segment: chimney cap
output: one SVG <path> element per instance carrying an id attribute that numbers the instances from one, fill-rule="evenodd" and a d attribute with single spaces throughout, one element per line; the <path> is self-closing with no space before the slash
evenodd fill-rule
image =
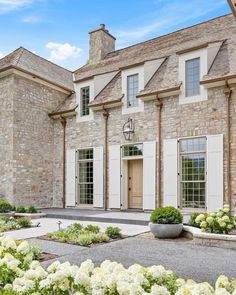
<path id="1" fill-rule="evenodd" d="M 117 39 L 112 35 L 111 35 L 107 29 L 105 28 L 105 24 L 101 23 L 98 28 L 89 32 L 89 34 L 94 33 L 101 30 L 103 31 L 115 40 Z"/>

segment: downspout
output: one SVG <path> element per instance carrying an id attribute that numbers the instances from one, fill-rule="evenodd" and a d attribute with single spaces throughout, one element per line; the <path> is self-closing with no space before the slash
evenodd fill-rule
<path id="1" fill-rule="evenodd" d="M 104 124 L 105 122 L 104 129 L 104 172 L 103 170 L 104 178 L 104 198 L 103 202 L 104 206 L 104 210 L 107 210 L 108 206 L 108 177 L 107 173 L 108 167 L 108 123 L 109 113 L 104 107 L 103 117 L 104 115 Z"/>
<path id="2" fill-rule="evenodd" d="M 162 104 L 161 100 L 160 100 L 157 95 L 157 100 L 155 103 L 157 110 L 157 186 L 156 184 L 157 192 L 157 207 L 161 207 L 161 116 Z"/>
<path id="3" fill-rule="evenodd" d="M 62 117 L 61 115 L 61 119 L 60 121 L 62 125 L 63 131 L 63 135 L 62 152 L 62 166 L 63 180 L 62 197 L 62 205 L 64 209 L 65 207 L 65 192 L 66 178 L 65 180 L 66 174 L 66 162 L 65 164 L 66 158 L 66 122 L 67 124 L 65 117 Z"/>
<path id="4" fill-rule="evenodd" d="M 227 108 L 227 117 L 226 121 L 227 129 L 227 141 L 226 145 L 227 157 L 227 195 L 226 199 L 229 204 L 230 209 L 230 213 L 232 209 L 232 196 L 231 177 L 231 101 L 232 89 L 230 89 L 229 85 L 227 80 L 225 81 L 226 85 L 226 89 L 225 87 L 224 92 L 226 98 Z"/>

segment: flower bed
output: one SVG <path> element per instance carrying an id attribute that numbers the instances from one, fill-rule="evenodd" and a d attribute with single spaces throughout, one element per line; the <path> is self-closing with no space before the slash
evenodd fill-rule
<path id="1" fill-rule="evenodd" d="M 54 232 L 47 235 L 48 238 L 51 239 L 61 242 L 70 243 L 83 246 L 87 246 L 98 243 L 103 243 L 108 242 L 115 239 L 121 238 L 121 231 L 119 228 L 115 227 L 107 227 L 105 233 L 101 232 L 99 227 L 97 226 L 89 225 L 85 227 L 84 227 L 79 223 L 74 223 L 66 228 L 65 230 L 59 230 Z"/>
<path id="2" fill-rule="evenodd" d="M 234 229 L 236 221 L 236 213 L 234 217 L 230 216 L 230 214 L 229 205 L 225 204 L 223 208 L 219 209 L 216 213 L 212 212 L 207 212 L 199 214 L 195 213 L 192 213 L 188 224 L 191 226 L 197 227 L 199 228 L 204 232 L 220 234 L 228 234 Z"/>
<path id="3" fill-rule="evenodd" d="M 23 217 L 17 218 L 4 216 L 0 216 L 0 232 L 3 232 L 12 230 L 16 230 L 24 228 L 28 228 L 32 226 L 30 219 Z"/>
<path id="4" fill-rule="evenodd" d="M 84 261 L 80 266 L 72 265 L 67 262 L 61 264 L 57 261 L 53 263 L 45 270 L 42 267 L 39 262 L 33 259 L 35 258 L 34 249 L 26 242 L 16 242 L 8 237 L 0 237 L 0 294 L 5 295 L 74 295 L 127 295 L 145 295 L 149 294 L 156 295 L 230 295 L 236 295 L 236 279 L 229 280 L 226 276 L 220 276 L 217 281 L 214 288 L 207 283 L 197 283 L 192 280 L 185 280 L 178 278 L 174 272 L 166 269 L 162 266 L 143 267 L 136 264 L 126 268 L 119 263 L 108 261 L 104 261 L 100 267 L 95 267 L 91 260 Z"/>

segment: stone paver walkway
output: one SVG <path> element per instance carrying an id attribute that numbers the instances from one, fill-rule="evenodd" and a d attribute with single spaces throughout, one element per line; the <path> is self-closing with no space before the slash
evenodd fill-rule
<path id="1" fill-rule="evenodd" d="M 69 225 L 73 223 L 78 222 L 85 226 L 89 224 L 97 225 L 102 229 L 100 230 L 105 231 L 106 227 L 109 226 L 116 226 L 120 228 L 121 228 L 123 236 L 124 235 L 129 236 L 133 236 L 149 231 L 149 230 L 148 226 L 137 225 L 129 224 L 121 224 L 98 222 L 86 221 L 70 220 L 66 219 L 43 218 L 39 219 L 32 220 L 32 223 L 36 225 L 36 224 L 40 223 L 40 227 L 34 227 L 26 229 L 17 230 L 13 231 L 5 232 L 2 234 L 10 236 L 15 239 L 19 240 L 32 238 L 39 237 L 48 233 L 50 233 L 56 230 L 58 230 L 58 225 L 57 223 L 59 220 L 62 221 L 61 228 L 65 228 Z"/>

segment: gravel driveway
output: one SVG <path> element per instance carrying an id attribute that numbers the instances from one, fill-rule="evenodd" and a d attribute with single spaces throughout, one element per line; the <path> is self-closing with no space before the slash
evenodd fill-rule
<path id="1" fill-rule="evenodd" d="M 33 241 L 41 246 L 42 250 L 49 253 L 53 253 L 59 255 L 58 259 L 62 262 L 69 261 L 74 264 L 79 264 L 87 259 L 91 259 L 97 265 L 106 259 L 114 260 L 122 263 L 123 265 L 128 266 L 134 263 L 138 263 L 147 266 L 155 264 L 160 264 L 165 267 L 176 271 L 178 276 L 185 278 L 191 278 L 197 281 L 207 281 L 214 284 L 217 277 L 223 273 L 231 277 L 236 277 L 236 251 L 234 250 L 212 247 L 198 246 L 194 245 L 191 241 L 186 239 L 170 240 L 157 240 L 148 238 L 145 236 L 130 237 L 123 240 L 95 246 L 89 248 L 47 241 L 36 239 Z M 49 264 L 54 260 L 43 262 L 44 267 Z"/>

